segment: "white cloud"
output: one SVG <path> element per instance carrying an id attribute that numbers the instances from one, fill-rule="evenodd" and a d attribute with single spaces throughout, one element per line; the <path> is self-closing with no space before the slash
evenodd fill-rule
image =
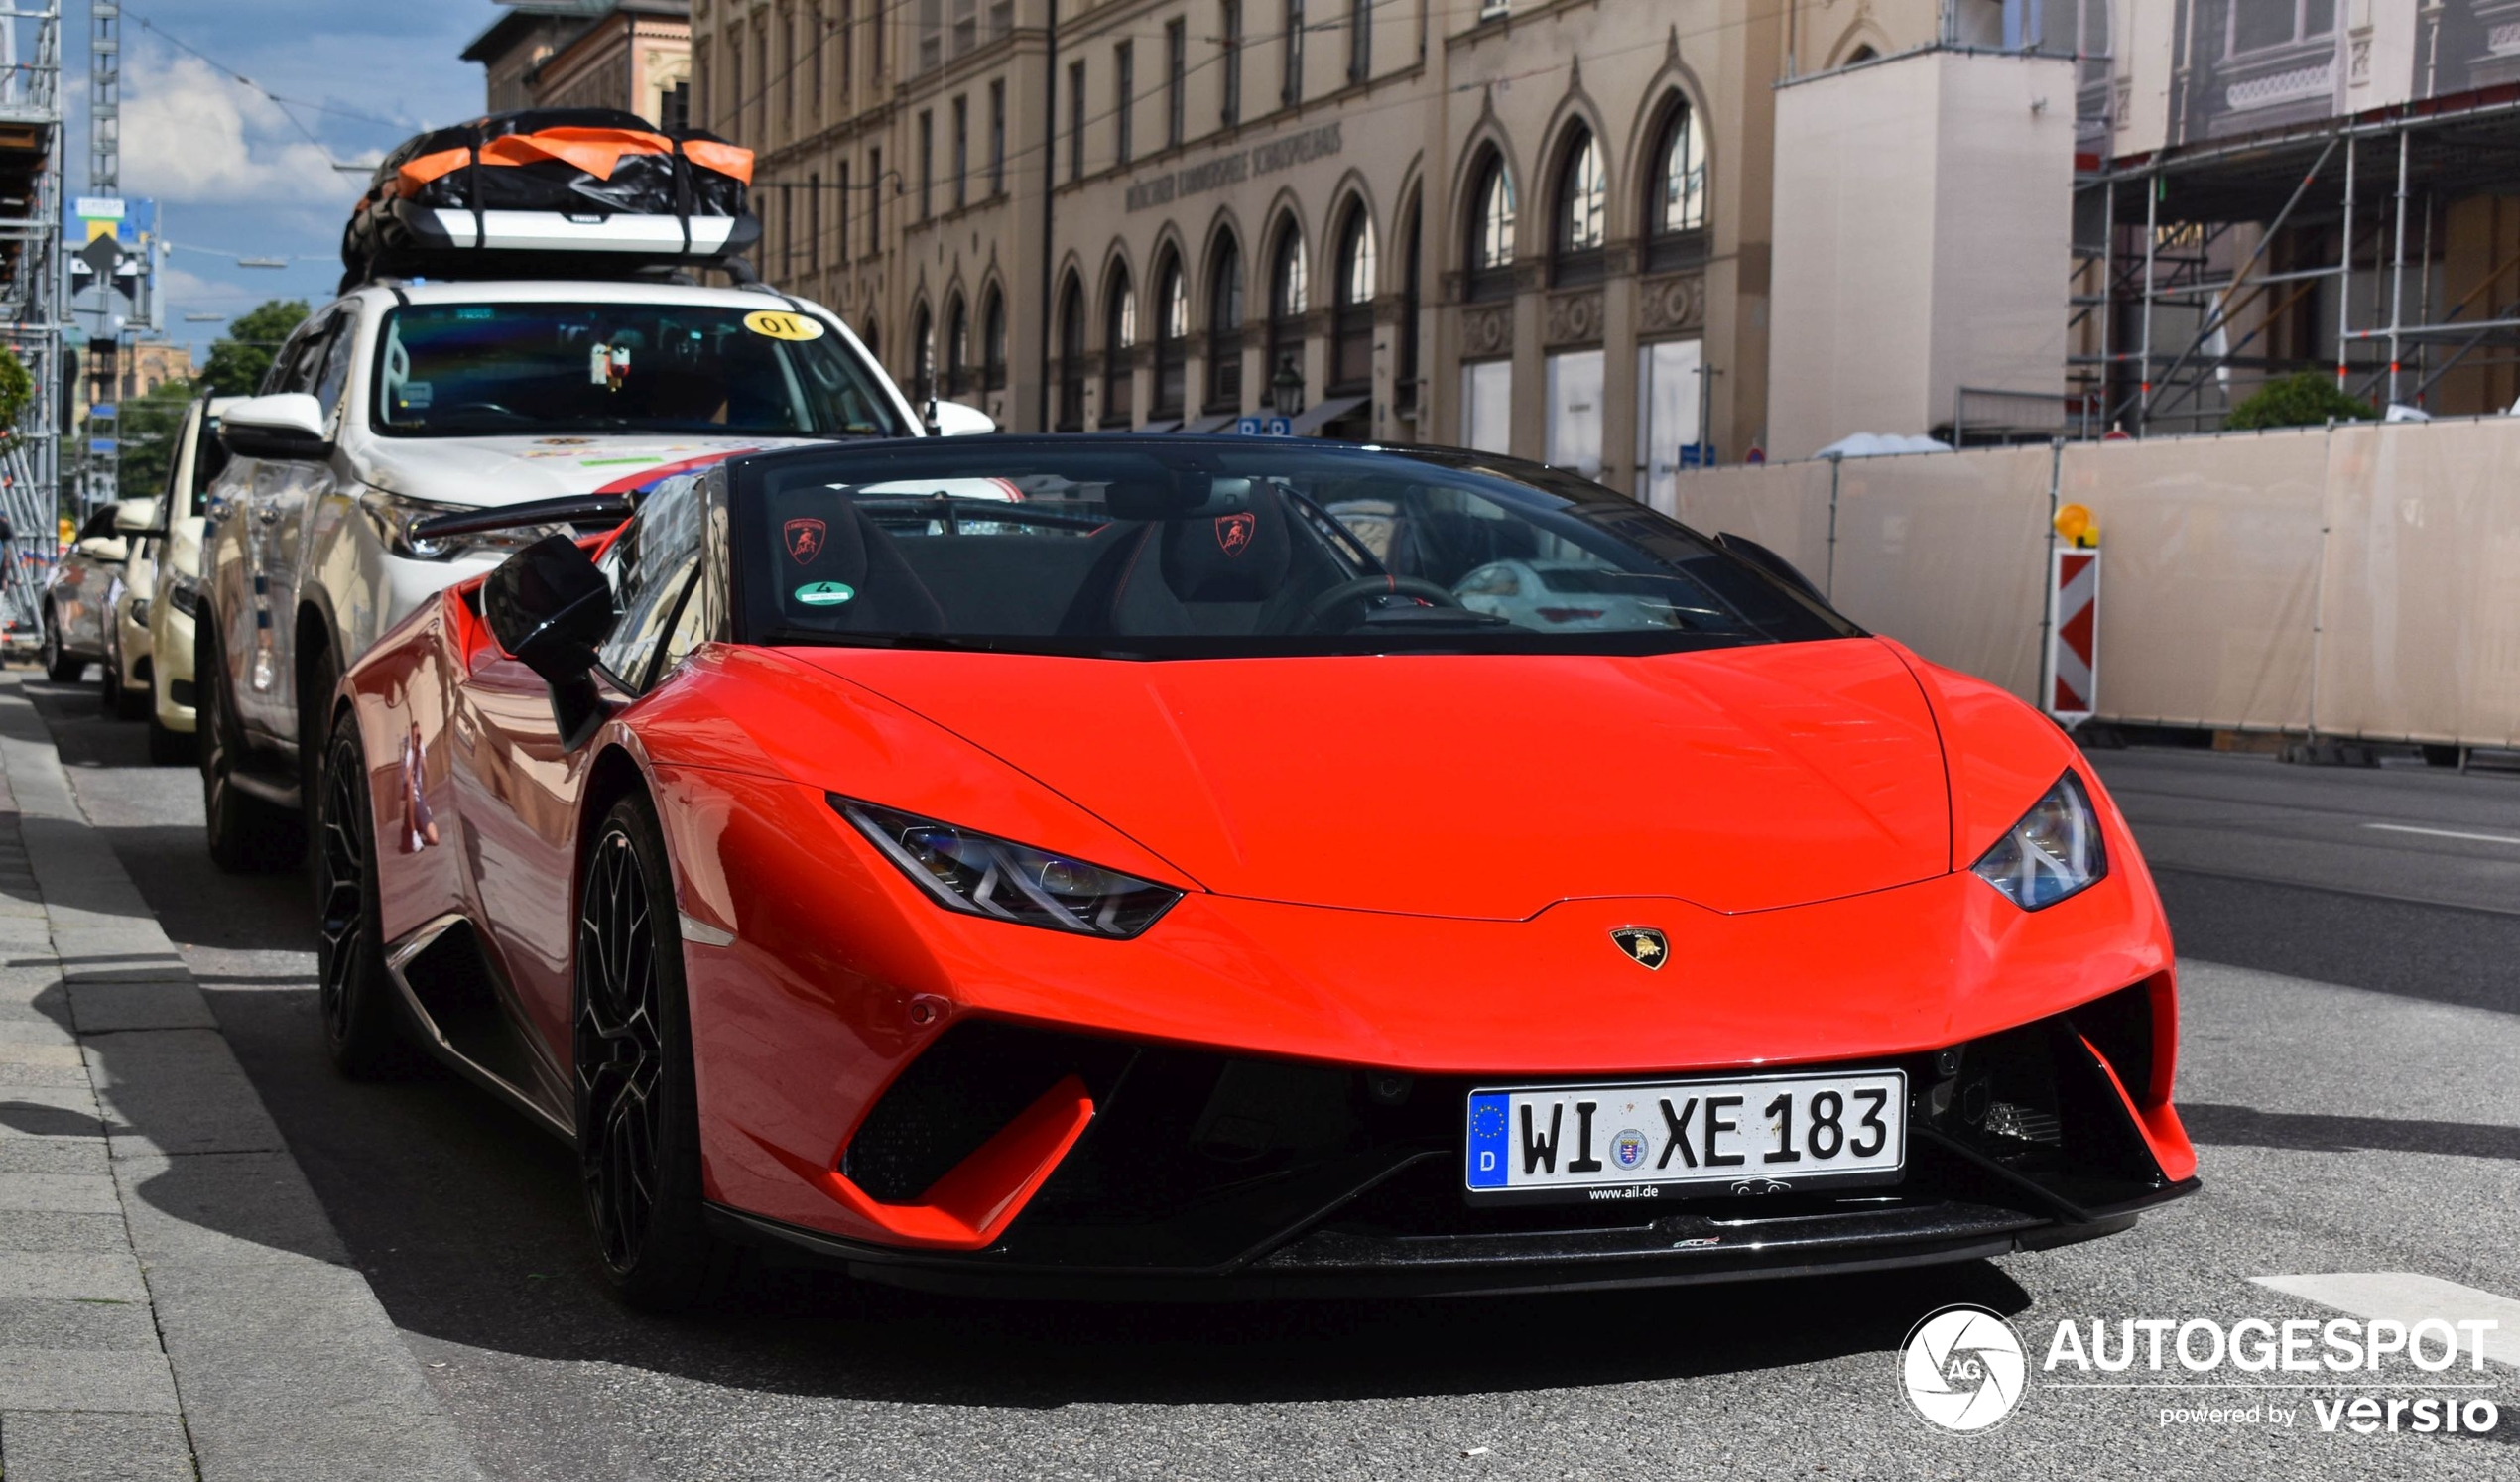
<path id="1" fill-rule="evenodd" d="M 127 194 L 184 202 L 346 205 L 364 186 L 365 181 L 333 170 L 327 154 L 297 134 L 279 107 L 194 59 L 180 56 L 162 68 L 136 69 L 125 84 L 121 134 L 123 185 Z"/>

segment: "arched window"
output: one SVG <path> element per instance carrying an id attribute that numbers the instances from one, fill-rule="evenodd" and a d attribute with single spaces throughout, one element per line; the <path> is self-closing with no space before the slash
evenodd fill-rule
<path id="1" fill-rule="evenodd" d="M 1243 267 L 1235 238 L 1229 232 L 1218 236 L 1211 273 L 1207 309 L 1209 358 L 1206 409 L 1211 414 L 1241 411 L 1244 305 Z"/>
<path id="2" fill-rule="evenodd" d="M 1397 332 L 1393 395 L 1394 406 L 1404 416 L 1413 417 L 1419 404 L 1421 285 L 1421 200 L 1412 198 L 1398 241 L 1402 254 L 1402 303 Z"/>
<path id="3" fill-rule="evenodd" d="M 945 347 L 945 396 L 959 398 L 968 392 L 968 318 L 965 301 L 957 294 L 948 305 Z"/>
<path id="4" fill-rule="evenodd" d="M 1006 386 L 1007 364 L 1006 324 L 1004 297 L 997 288 L 991 286 L 984 301 L 982 319 L 982 369 L 983 389 L 992 391 L 1001 390 Z"/>
<path id="5" fill-rule="evenodd" d="M 1106 427 L 1128 427 L 1134 422 L 1132 354 L 1136 340 L 1136 305 L 1127 268 L 1115 265 L 1106 291 L 1104 336 L 1104 385 L 1100 423 Z"/>
<path id="6" fill-rule="evenodd" d="M 1178 256 L 1168 256 L 1158 273 L 1156 297 L 1152 303 L 1157 316 L 1155 328 L 1155 383 L 1150 416 L 1179 419 L 1185 409 L 1189 314 L 1185 282 Z"/>
<path id="7" fill-rule="evenodd" d="M 1644 229 L 1647 271 L 1667 271 L 1695 265 L 1704 260 L 1708 202 L 1704 138 L 1685 100 L 1675 99 L 1666 115 L 1650 158 L 1652 173 L 1646 193 Z"/>
<path id="8" fill-rule="evenodd" d="M 1501 153 L 1489 149 L 1474 177 L 1476 183 L 1471 197 L 1471 214 L 1466 227 L 1468 296 L 1473 301 L 1511 297 L 1515 228 L 1515 197 L 1511 179 Z"/>
<path id="9" fill-rule="evenodd" d="M 1328 391 L 1334 394 L 1355 394 L 1370 390 L 1372 376 L 1373 305 L 1376 289 L 1375 239 L 1365 203 L 1358 199 L 1349 209 L 1339 237 L 1332 359 Z"/>
<path id="10" fill-rule="evenodd" d="M 880 344 L 880 331 L 878 321 L 871 317 L 866 322 L 861 332 L 860 337 L 869 357 L 880 363 L 881 359 Z"/>
<path id="11" fill-rule="evenodd" d="M 1290 362 L 1298 377 L 1303 373 L 1304 315 L 1306 311 L 1306 267 L 1301 233 L 1293 217 L 1287 217 L 1279 228 L 1271 263 L 1270 310 L 1266 369 L 1268 381 L 1262 388 L 1263 400 L 1270 399 L 1275 379 Z"/>
<path id="12" fill-rule="evenodd" d="M 1602 276 L 1608 183 L 1597 142 L 1588 129 L 1577 128 L 1563 152 L 1552 240 L 1552 279 L 1560 284 L 1597 281 Z"/>
<path id="13" fill-rule="evenodd" d="M 913 382 L 912 400 L 923 417 L 926 404 L 936 392 L 936 365 L 933 321 L 929 310 L 923 303 L 915 311 L 912 330 Z"/>
<path id="14" fill-rule="evenodd" d="M 1079 280 L 1071 271 L 1063 287 L 1060 304 L 1060 362 L 1058 431 L 1083 431 L 1086 365 L 1084 307 Z"/>

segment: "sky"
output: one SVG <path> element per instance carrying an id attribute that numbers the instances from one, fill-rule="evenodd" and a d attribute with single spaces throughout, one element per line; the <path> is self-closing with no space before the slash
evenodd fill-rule
<path id="1" fill-rule="evenodd" d="M 463 47 L 505 11 L 490 0 L 140 0 L 122 5 L 122 195 L 157 199 L 161 234 L 173 245 L 161 277 L 167 335 L 202 355 L 230 317 L 272 298 L 327 299 L 338 282 L 341 228 L 368 176 L 331 169 L 334 162 L 370 161 L 414 133 L 478 115 L 485 103 L 482 69 L 458 59 Z M 63 88 L 68 117 L 63 154 L 70 194 L 87 193 L 87 0 L 63 0 Z M 239 257 L 287 258 L 285 269 L 239 268 Z M 96 326 L 93 290 L 78 296 L 82 326 Z M 186 322 L 187 313 L 218 313 L 217 322 Z"/>

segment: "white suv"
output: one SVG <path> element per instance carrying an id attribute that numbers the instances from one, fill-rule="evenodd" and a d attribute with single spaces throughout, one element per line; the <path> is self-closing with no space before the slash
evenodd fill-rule
<path id="1" fill-rule="evenodd" d="M 839 319 L 817 306 L 756 287 L 721 290 L 631 280 L 365 284 L 311 314 L 283 346 L 259 395 L 222 408 L 220 434 L 232 457 L 209 491 L 194 668 L 208 842 L 215 863 L 228 870 L 286 868 L 303 856 L 304 760 L 319 753 L 329 699 L 344 666 L 420 602 L 547 532 L 532 529 L 433 541 L 413 538 L 412 526 L 430 516 L 574 494 L 637 491 L 743 450 L 829 438 L 921 435 L 922 418 Z M 931 414 L 944 431 L 989 431 L 986 417 L 964 408 L 941 407 Z"/>

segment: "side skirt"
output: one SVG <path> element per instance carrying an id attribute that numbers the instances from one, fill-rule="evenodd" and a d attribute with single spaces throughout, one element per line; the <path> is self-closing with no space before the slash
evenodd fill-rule
<path id="1" fill-rule="evenodd" d="M 386 953 L 387 971 L 428 1050 L 447 1066 L 515 1107 L 545 1130 L 574 1147 L 573 1116 L 514 1011 L 509 993 L 479 943 L 468 918 L 451 912 L 428 922 L 393 945 Z"/>

